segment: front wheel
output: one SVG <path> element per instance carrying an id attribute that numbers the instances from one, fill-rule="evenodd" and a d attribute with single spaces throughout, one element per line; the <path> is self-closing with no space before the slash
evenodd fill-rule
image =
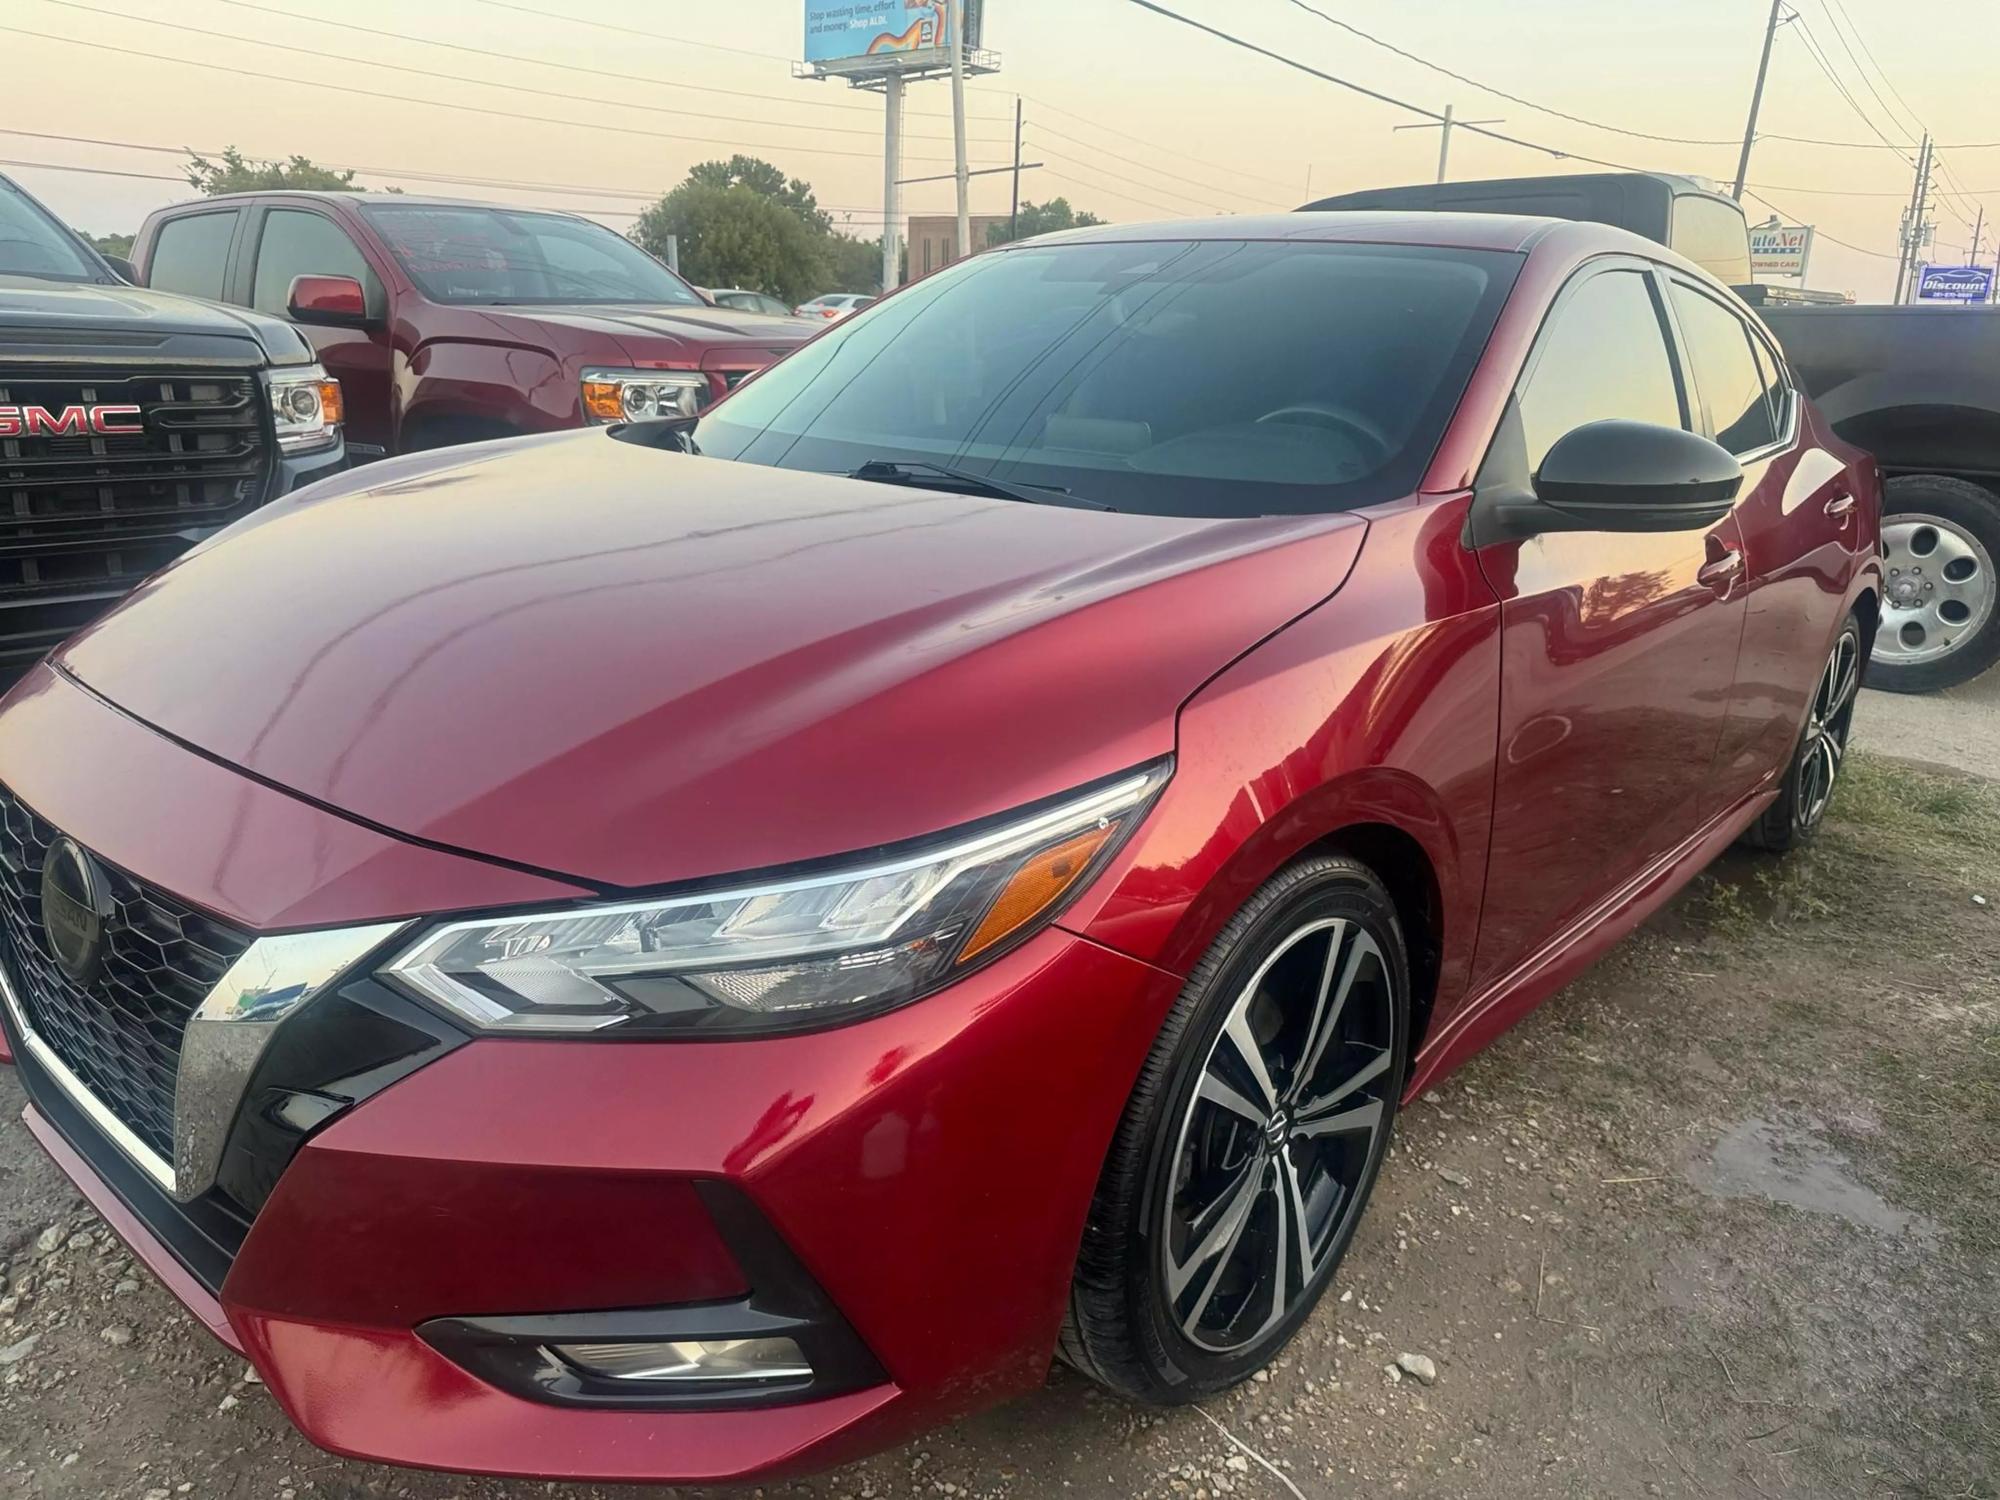
<path id="1" fill-rule="evenodd" d="M 1884 586 L 1880 624 L 1869 666 L 1869 686 L 1896 692 L 1924 692 L 1957 685 L 1981 674 L 2000 658 L 2000 497 L 1974 483 L 1940 476 L 1915 475 L 1894 477 L 1885 485 L 1883 506 Z"/>
<path id="2" fill-rule="evenodd" d="M 1395 909 L 1379 878 L 1352 858 L 1326 856 L 1301 859 L 1272 878 L 1229 923 L 1187 981 L 1136 1084 L 1102 1175 L 1079 1258 L 1060 1350 L 1069 1364 L 1123 1395 L 1164 1405 L 1193 1401 L 1244 1380 L 1272 1359 L 1312 1311 L 1347 1248 L 1384 1158 L 1404 1075 L 1409 1012 L 1408 961 Z"/>

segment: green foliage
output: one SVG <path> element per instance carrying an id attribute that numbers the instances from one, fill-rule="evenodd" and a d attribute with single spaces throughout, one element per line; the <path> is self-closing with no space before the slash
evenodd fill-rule
<path id="1" fill-rule="evenodd" d="M 1094 214 L 1074 210 L 1065 198 L 1057 197 L 1040 204 L 1024 201 L 1020 204 L 1017 221 L 1011 232 L 1007 224 L 994 224 L 989 227 L 987 246 L 995 246 L 1056 231 L 1102 224 L 1108 222 Z"/>
<path id="2" fill-rule="evenodd" d="M 134 234 L 120 234 L 90 235 L 85 236 L 100 254 L 129 259 L 134 241 Z"/>
<path id="3" fill-rule="evenodd" d="M 219 161 L 211 161 L 191 151 L 185 178 L 190 186 L 207 195 L 252 191 L 283 189 L 326 191 L 358 191 L 353 170 L 339 171 L 319 166 L 302 155 L 294 155 L 284 162 L 260 162 L 247 159 L 233 146 L 222 152 Z"/>
<path id="4" fill-rule="evenodd" d="M 863 240 L 833 232 L 824 241 L 825 263 L 822 291 L 874 293 L 880 290 L 882 261 L 881 239 Z"/>
<path id="5" fill-rule="evenodd" d="M 796 215 L 811 233 L 824 236 L 832 230 L 831 216 L 819 209 L 811 184 L 799 178 L 787 179 L 781 170 L 768 161 L 739 153 L 725 161 L 700 162 L 689 171 L 689 181 L 716 188 L 743 187 L 782 206 Z"/>
<path id="6" fill-rule="evenodd" d="M 690 178 L 642 213 L 630 237 L 661 261 L 666 260 L 669 236 L 677 238 L 680 273 L 702 286 L 734 286 L 762 290 L 794 304 L 818 293 L 826 261 L 825 235 L 815 235 L 794 211 L 745 185 L 718 186 Z"/>

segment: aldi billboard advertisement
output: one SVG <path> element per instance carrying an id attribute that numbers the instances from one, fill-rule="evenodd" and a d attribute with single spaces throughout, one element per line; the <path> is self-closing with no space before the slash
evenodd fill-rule
<path id="1" fill-rule="evenodd" d="M 805 0 L 805 61 L 814 64 L 851 64 L 877 58 L 885 70 L 923 58 L 926 62 L 949 45 L 953 0 Z M 980 44 L 980 0 L 963 0 L 968 45 L 975 48 Z"/>
<path id="2" fill-rule="evenodd" d="M 1991 299 L 1995 274 L 1993 268 L 1981 266 L 1945 266 L 1927 265 L 1922 268 L 1916 294 L 1919 299 L 1983 303 Z"/>

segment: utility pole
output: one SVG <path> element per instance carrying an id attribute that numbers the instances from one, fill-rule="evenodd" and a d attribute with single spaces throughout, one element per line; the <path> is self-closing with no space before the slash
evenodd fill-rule
<path id="1" fill-rule="evenodd" d="M 1474 126 L 1504 123 L 1504 119 L 1457 120 L 1454 116 L 1454 106 L 1447 103 L 1441 117 L 1435 121 L 1422 122 L 1391 127 L 1396 130 L 1440 128 L 1440 145 L 1436 181 L 1441 184 L 1446 180 L 1451 132 L 1455 126 Z"/>
<path id="2" fill-rule="evenodd" d="M 884 80 L 885 117 L 883 262 L 882 267 L 882 291 L 885 295 L 896 288 L 900 279 L 899 237 L 900 231 L 900 144 L 904 82 L 900 71 L 890 71 Z"/>
<path id="3" fill-rule="evenodd" d="M 1779 26 L 1783 0 L 1773 0 L 1759 63 L 1732 195 L 1740 202 L 1743 195 L 1749 162 L 1776 30 Z"/>
<path id="4" fill-rule="evenodd" d="M 962 259 L 970 254 L 969 188 L 965 104 L 965 53 L 964 38 L 965 0 L 953 0 L 950 11 L 950 53 L 956 195 L 956 235 L 957 257 Z"/>
<path id="5" fill-rule="evenodd" d="M 1010 211 L 1009 240 L 1018 239 L 1018 222 L 1020 202 L 1020 176 L 1022 168 L 1022 124 L 1023 120 L 1022 99 L 1017 95 L 1014 140 L 1014 151 L 1012 181 L 1012 205 Z"/>
<path id="6" fill-rule="evenodd" d="M 1928 191 L 1932 152 L 1931 137 L 1925 133 L 1920 149 L 1910 203 L 1904 217 L 1894 302 L 1900 304 L 1907 300 L 1906 293 L 1914 290 L 1917 279 L 1917 255 L 1923 240 L 1923 220 L 1928 204 Z"/>
<path id="7" fill-rule="evenodd" d="M 1983 235 L 1983 222 L 1984 210 L 1982 201 L 1977 208 L 1975 226 L 1967 264 L 1975 266 L 1979 263 L 1980 246 Z"/>

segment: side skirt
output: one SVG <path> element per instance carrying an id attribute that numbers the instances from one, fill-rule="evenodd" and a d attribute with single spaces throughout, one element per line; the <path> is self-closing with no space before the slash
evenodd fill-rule
<path id="1" fill-rule="evenodd" d="M 1564 930 L 1545 947 L 1474 996 L 1431 1035 L 1414 1061 L 1404 1099 L 1411 1099 L 1438 1082 L 1604 954 L 1662 906 L 1733 841 L 1777 797 L 1777 788 L 1766 786 L 1716 816 L 1683 843 L 1663 855 Z"/>

